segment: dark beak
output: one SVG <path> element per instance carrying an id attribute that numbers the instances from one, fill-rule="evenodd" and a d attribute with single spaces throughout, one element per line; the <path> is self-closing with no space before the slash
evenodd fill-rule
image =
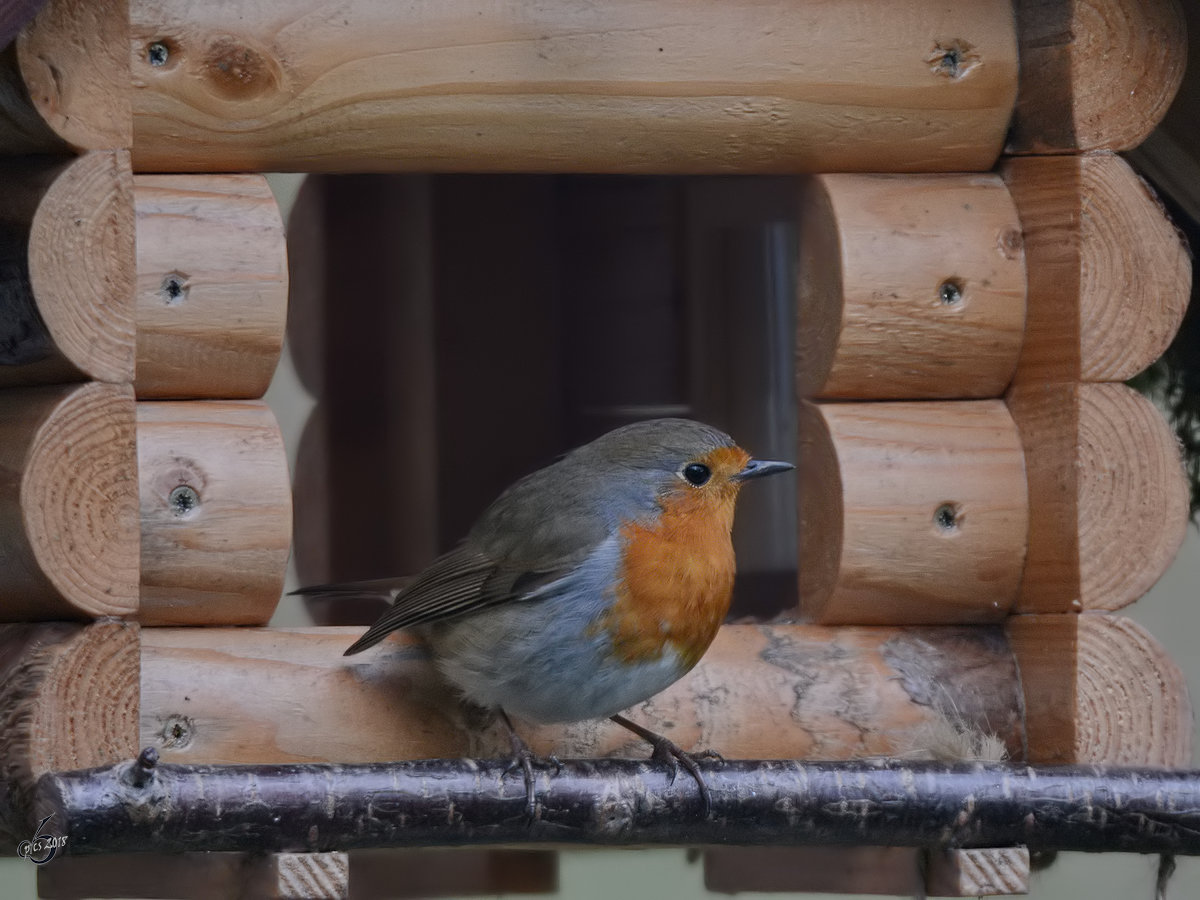
<path id="1" fill-rule="evenodd" d="M 751 459 L 742 470 L 733 476 L 733 480 L 742 481 L 759 478 L 778 473 L 789 471 L 795 468 L 793 464 L 782 461 Z"/>

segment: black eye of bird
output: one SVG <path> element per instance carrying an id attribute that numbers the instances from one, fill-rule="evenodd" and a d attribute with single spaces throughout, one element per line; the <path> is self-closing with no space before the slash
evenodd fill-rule
<path id="1" fill-rule="evenodd" d="M 683 468 L 682 472 L 683 476 L 687 482 L 694 486 L 698 487 L 703 485 L 711 478 L 711 470 L 705 465 L 698 463 L 690 463 Z"/>

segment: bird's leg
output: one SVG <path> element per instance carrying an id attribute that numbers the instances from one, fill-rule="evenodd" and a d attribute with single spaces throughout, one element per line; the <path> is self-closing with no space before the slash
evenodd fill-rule
<path id="1" fill-rule="evenodd" d="M 535 780 L 532 764 L 535 757 L 532 751 L 518 734 L 506 712 L 502 709 L 497 709 L 498 717 L 508 731 L 513 753 L 512 761 L 505 773 L 506 775 L 518 766 L 522 769 L 526 791 L 526 815 L 532 823 L 536 814 Z"/>
<path id="2" fill-rule="evenodd" d="M 698 785 L 704 814 L 707 819 L 711 814 L 711 796 L 706 782 L 696 761 L 701 758 L 714 758 L 721 759 L 720 755 L 710 751 L 694 754 L 685 751 L 669 739 L 633 722 L 618 714 L 610 717 L 612 721 L 647 741 L 653 747 L 652 758 L 669 766 L 672 784 L 680 765 L 691 775 Z"/>

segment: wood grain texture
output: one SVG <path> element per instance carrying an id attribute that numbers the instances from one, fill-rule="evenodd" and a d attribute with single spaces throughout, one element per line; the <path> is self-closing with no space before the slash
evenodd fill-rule
<path id="1" fill-rule="evenodd" d="M 1082 385 L 1079 392 L 1078 521 L 1080 572 L 1080 598 L 1084 609 L 1116 610 L 1143 596 L 1170 566 L 1183 542 L 1188 524 L 1189 492 L 1180 457 L 1180 449 L 1171 427 L 1148 398 L 1122 385 Z"/>
<path id="2" fill-rule="evenodd" d="M 1023 690 L 1029 762 L 1036 764 L 1091 763 L 1185 767 L 1192 762 L 1192 711 L 1186 682 L 1180 670 L 1153 637 L 1131 619 L 1105 613 L 1013 615 L 1005 627 L 1018 662 Z"/>
<path id="3" fill-rule="evenodd" d="M 0 392 L 0 621 L 128 615 L 137 609 L 139 536 L 134 400 L 130 387 L 89 382 L 82 385 L 17 389 Z"/>
<path id="4" fill-rule="evenodd" d="M 1163 117 L 1180 84 L 1187 61 L 1187 31 L 1179 0 L 1020 0 L 1015 4 L 1020 46 L 1020 89 L 1007 149 L 1011 153 L 1068 153 L 1095 149 L 1126 150 L 1138 145 Z"/>
<path id="5" fill-rule="evenodd" d="M 978 628 L 824 628 L 813 626 L 726 626 L 696 670 L 666 691 L 629 712 L 634 719 L 660 730 L 686 749 L 712 747 L 733 758 L 848 758 L 879 755 L 929 756 L 932 723 L 950 720 L 959 727 L 998 735 L 1016 758 L 1023 752 L 1015 667 L 998 630 Z M 334 627 L 302 629 L 143 629 L 141 742 L 158 748 L 165 763 L 372 761 L 451 756 L 507 756 L 512 750 L 504 731 L 456 705 L 417 644 L 403 636 L 362 657 L 344 658 L 342 652 L 362 629 Z M 517 722 L 521 734 L 537 753 L 567 756 L 646 755 L 645 744 L 606 719 L 551 727 Z"/>
<path id="6" fill-rule="evenodd" d="M 969 897 L 1022 895 L 1030 892 L 1030 854 L 1026 847 L 930 851 L 926 859 L 926 877 L 925 890 L 927 896 Z"/>
<path id="7" fill-rule="evenodd" d="M 1018 208 L 1024 233 L 1029 282 L 1026 336 L 1016 376 L 1016 381 L 1120 381 L 1132 377 L 1160 357 L 1177 331 L 1187 306 L 1191 283 L 1191 264 L 1188 249 L 1150 189 L 1119 156 L 1108 152 L 1075 156 L 1008 159 L 1000 169 Z"/>
<path id="8" fill-rule="evenodd" d="M 110 382 L 130 382 L 134 363 L 134 321 L 133 288 L 135 272 L 132 179 L 127 152 L 91 152 L 71 160 L 36 158 L 0 163 L 0 349 L 0 386 L 95 379 Z"/>
<path id="9" fill-rule="evenodd" d="M 141 592 L 139 620 L 145 624 L 266 624 L 280 599 L 290 546 L 292 513 L 287 461 L 279 428 L 269 407 L 260 401 L 145 401 L 137 404 L 138 453 L 141 523 Z"/>
<path id="10" fill-rule="evenodd" d="M 1195 61 L 1200 58 L 1200 7 L 1193 3 L 1182 3 L 1182 7 L 1187 26 L 1187 54 L 1191 64 L 1183 72 L 1183 81 L 1162 122 L 1140 145 L 1126 156 L 1139 172 L 1143 173 L 1193 219 L 1200 222 L 1200 149 L 1195 142 L 1195 124 L 1200 118 L 1200 68 Z"/>
<path id="11" fill-rule="evenodd" d="M 136 754 L 139 656 L 136 627 L 114 621 L 89 625 L 61 623 L 0 625 L 0 847 L 11 853 L 17 843 L 30 837 L 36 824 L 28 821 L 28 805 L 35 779 L 48 772 L 106 765 Z"/>
<path id="12" fill-rule="evenodd" d="M 260 897 L 266 900 L 346 900 L 350 895 L 350 877 L 349 854 L 344 852 L 321 853 L 276 853 L 247 860 L 243 896 Z"/>
<path id="13" fill-rule="evenodd" d="M 800 202 L 796 370 L 799 395 L 848 399 L 917 399 L 997 397 L 1003 393 L 1015 371 L 1024 331 L 1026 279 L 1020 220 L 1003 181 L 996 175 L 841 175 L 817 175 L 807 183 Z"/>
<path id="14" fill-rule="evenodd" d="M 282 219 L 265 177 L 254 175 L 138 175 L 133 181 L 137 231 L 137 357 L 135 389 L 140 398 L 201 398 L 230 399 L 262 397 L 273 376 L 283 342 L 288 298 L 287 252 Z"/>
<path id="15" fill-rule="evenodd" d="M 0 78 L 0 153 L 13 154 L 128 149 L 132 140 L 128 48 L 128 0 L 50 0 L 24 28 L 4 55 Z"/>
<path id="16" fill-rule="evenodd" d="M 1011 7 L 985 0 L 946 4 L 915 0 L 882 8 L 866 0 L 825 0 L 803 4 L 626 0 L 598 5 L 582 0 L 532 6 L 517 0 L 417 4 L 399 8 L 383 0 L 359 0 L 332 13 L 315 0 L 286 5 L 198 5 L 179 0 L 131 0 L 135 166 L 142 171 L 591 171 L 595 172 L 864 171 L 980 170 L 992 167 L 1004 137 L 1016 93 L 1016 34 Z M 167 47 L 166 59 L 149 51 L 155 43 Z"/>
<path id="17" fill-rule="evenodd" d="M 1002 620 L 1016 600 L 1025 552 L 1028 511 L 1023 453 L 1015 424 L 1000 400 L 908 403 L 801 404 L 799 419 L 799 572 L 801 609 L 805 616 L 825 624 L 968 623 Z"/>
<path id="18" fill-rule="evenodd" d="M 1030 496 L 1028 553 L 1016 609 L 1022 613 L 1120 609 L 1140 598 L 1170 565 L 1186 533 L 1189 494 L 1174 435 L 1151 401 L 1121 384 L 1025 384 L 1015 386 L 1006 398 L 1025 450 Z"/>

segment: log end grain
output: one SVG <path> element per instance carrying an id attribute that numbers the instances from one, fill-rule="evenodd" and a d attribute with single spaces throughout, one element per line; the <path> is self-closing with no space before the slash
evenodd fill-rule
<path id="1" fill-rule="evenodd" d="M 0 452 L 0 473 L 11 474 L 16 491 L 0 493 L 0 558 L 4 559 L 2 606 L 8 620 L 128 615 L 137 609 L 139 563 L 138 499 L 134 402 L 130 387 L 92 382 L 77 386 L 12 390 L 0 397 L 0 438 L 13 457 Z"/>
<path id="2" fill-rule="evenodd" d="M 1070 3 L 1046 3 L 1039 0 L 1021 0 L 1016 4 L 1020 50 L 1020 87 L 1008 149 L 1012 153 L 1062 153 L 1097 149 L 1126 150 L 1138 145 L 1162 119 L 1181 84 L 1187 61 L 1186 23 L 1179 0 L 1086 0 Z"/>

